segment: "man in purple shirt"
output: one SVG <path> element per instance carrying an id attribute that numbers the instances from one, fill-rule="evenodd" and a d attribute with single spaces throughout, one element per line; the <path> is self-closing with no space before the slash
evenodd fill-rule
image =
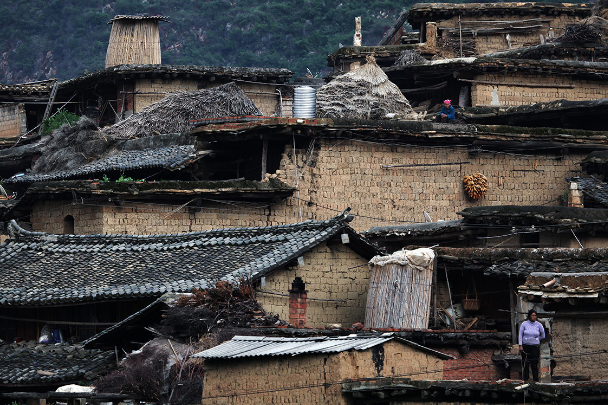
<path id="1" fill-rule="evenodd" d="M 526 381 L 529 379 L 529 369 L 531 366 L 533 378 L 535 382 L 539 382 L 538 365 L 540 357 L 540 341 L 545 338 L 545 333 L 543 325 L 537 321 L 537 312 L 531 309 L 528 313 L 528 320 L 524 321 L 520 326 L 519 335 L 519 349 L 522 353 L 522 358 L 524 362 L 523 369 L 523 380 Z"/>

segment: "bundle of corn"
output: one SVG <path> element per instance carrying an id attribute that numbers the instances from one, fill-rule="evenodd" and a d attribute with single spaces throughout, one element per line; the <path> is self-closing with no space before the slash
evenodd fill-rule
<path id="1" fill-rule="evenodd" d="M 187 132 L 194 128 L 192 120 L 250 115 L 258 116 L 263 115 L 241 88 L 232 82 L 218 87 L 191 92 L 176 92 L 145 108 L 141 112 L 134 114 L 125 120 L 103 130 L 106 135 L 115 138 L 139 138 L 159 134 Z"/>
<path id="2" fill-rule="evenodd" d="M 416 63 L 421 63 L 428 62 L 427 58 L 422 57 L 418 50 L 403 50 L 395 61 L 394 66 L 403 66 Z"/>
<path id="3" fill-rule="evenodd" d="M 404 115 L 412 111 L 410 104 L 395 84 L 389 81 L 388 77 L 376 63 L 374 57 L 368 56 L 366 65 L 338 77 L 318 90 L 316 101 L 318 117 L 354 119 L 381 119 L 390 113 L 400 114 Z"/>
<path id="4" fill-rule="evenodd" d="M 488 190 L 488 180 L 482 173 L 477 172 L 472 175 L 468 175 L 464 177 L 464 188 L 466 193 L 469 198 L 476 200 L 482 198 Z"/>

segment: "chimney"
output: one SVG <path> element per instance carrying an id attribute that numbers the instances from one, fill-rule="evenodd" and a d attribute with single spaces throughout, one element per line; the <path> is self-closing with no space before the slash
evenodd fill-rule
<path id="1" fill-rule="evenodd" d="M 305 284 L 300 277 L 296 277 L 293 282 L 291 290 L 289 290 L 289 322 L 296 327 L 300 328 L 305 326 L 306 322 L 307 298 L 307 292 L 305 289 Z"/>
<path id="2" fill-rule="evenodd" d="M 134 16 L 118 15 L 111 20 L 112 28 L 106 56 L 105 68 L 125 64 L 161 64 L 161 56 L 159 26 L 159 21 L 168 21 L 167 17 L 159 16 Z"/>

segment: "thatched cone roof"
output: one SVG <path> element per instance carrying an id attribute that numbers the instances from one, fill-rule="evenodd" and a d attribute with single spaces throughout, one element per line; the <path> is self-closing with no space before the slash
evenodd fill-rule
<path id="1" fill-rule="evenodd" d="M 195 91 L 176 92 L 145 108 L 141 111 L 118 123 L 102 130 L 105 135 L 115 138 L 138 138 L 161 134 L 184 132 L 192 130 L 194 126 L 191 120 L 239 116 L 244 115 L 263 115 L 240 87 L 233 83 L 229 83 L 214 88 Z"/>
<path id="2" fill-rule="evenodd" d="M 405 114 L 413 111 L 408 101 L 395 84 L 390 81 L 385 73 L 376 63 L 374 57 L 368 56 L 366 65 L 338 77 L 317 91 L 316 105 L 318 117 L 366 119 L 383 119 L 388 113 Z"/>

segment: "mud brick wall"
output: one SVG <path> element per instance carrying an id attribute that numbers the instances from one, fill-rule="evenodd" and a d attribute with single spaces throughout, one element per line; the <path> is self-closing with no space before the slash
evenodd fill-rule
<path id="1" fill-rule="evenodd" d="M 459 219 L 457 212 L 467 207 L 494 205 L 532 205 L 555 204 L 568 186 L 565 178 L 581 175 L 580 166 L 576 164 L 584 158 L 586 154 L 573 154 L 562 159 L 549 155 L 530 156 L 486 153 L 471 156 L 464 147 L 401 147 L 347 140 L 330 140 L 316 139 L 312 155 L 307 157 L 307 145 L 297 150 L 298 182 L 291 145 L 286 146 L 277 175 L 284 183 L 299 187 L 299 192 L 279 203 L 268 205 L 206 203 L 199 212 L 191 212 L 175 203 L 164 206 L 161 199 L 155 205 L 125 202 L 121 207 L 110 204 L 90 208 L 102 211 L 102 224 L 89 225 L 106 233 L 165 234 L 234 227 L 261 226 L 295 223 L 301 220 L 326 220 L 351 207 L 356 219 L 351 224 L 357 231 L 366 231 L 372 226 L 424 222 L 423 210 L 428 209 L 432 220 L 444 220 Z M 462 182 L 463 176 L 477 171 L 485 175 L 489 182 L 489 190 L 481 200 L 470 201 L 465 195 Z M 49 209 L 39 201 L 33 208 L 32 225 L 36 231 L 50 231 L 57 218 L 43 220 L 36 211 Z M 380 165 L 431 164 L 455 162 L 471 162 L 459 165 L 383 169 Z M 78 208 L 69 201 L 53 203 L 68 205 L 66 212 Z M 100 221 L 98 217 L 86 220 Z"/>
<path id="2" fill-rule="evenodd" d="M 312 354 L 308 355 L 259 357 L 241 360 L 206 360 L 202 404 L 223 404 L 227 405 L 248 404 L 347 404 L 347 397 L 342 394 L 340 381 L 350 378 L 409 376 L 416 380 L 429 379 L 442 379 L 442 360 L 399 343 L 392 341 L 378 347 L 383 353 L 383 361 L 373 361 L 372 349 L 331 354 Z"/>
<path id="3" fill-rule="evenodd" d="M 485 20 L 498 21 L 518 21 L 530 19 L 542 19 L 538 22 L 528 22 L 524 25 L 542 25 L 542 27 L 526 30 L 526 32 L 510 32 L 511 49 L 505 33 L 487 34 L 479 34 L 475 37 L 467 36 L 462 37 L 466 40 L 474 38 L 478 55 L 484 55 L 489 53 L 518 48 L 526 46 L 536 45 L 541 43 L 540 37 L 541 33 L 546 40 L 551 29 L 555 38 L 562 35 L 567 24 L 578 22 L 580 17 L 562 14 L 558 15 L 537 15 L 536 13 L 524 14 L 519 14 L 512 15 L 461 16 L 461 20 L 463 29 L 478 28 L 482 29 L 487 28 L 497 28 L 496 24 L 489 22 L 485 24 L 467 24 L 468 20 L 477 22 Z M 448 28 L 457 29 L 459 26 L 458 15 L 450 19 L 442 21 L 438 24 L 438 31 L 441 32 L 441 28 Z M 449 36 L 458 38 L 458 33 L 453 33 Z M 523 22 L 518 25 L 523 27 Z M 445 32 L 443 36 L 449 35 Z"/>
<path id="4" fill-rule="evenodd" d="M 178 91 L 196 91 L 198 88 L 198 82 L 194 80 L 178 79 L 137 79 L 135 86 L 135 93 L 145 93 L 143 94 L 134 94 L 134 113 L 140 112 L 144 108 L 158 101 L 172 93 Z"/>
<path id="5" fill-rule="evenodd" d="M 23 104 L 4 104 L 0 106 L 0 138 L 7 138 L 16 137 L 27 131 L 27 118 Z"/>
<path id="6" fill-rule="evenodd" d="M 281 116 L 280 99 L 279 94 L 276 90 L 278 86 L 270 84 L 258 83 L 239 82 L 238 85 L 255 104 L 264 116 Z"/>
<path id="7" fill-rule="evenodd" d="M 33 225 L 33 229 L 56 234 L 62 234 L 64 230 L 64 218 L 70 214 L 74 219 L 74 234 L 103 234 L 103 215 L 99 206 L 74 205 L 67 201 L 44 200 L 42 199 L 36 203 L 37 209 L 33 210 L 31 214 L 30 219 Z"/>
<path id="8" fill-rule="evenodd" d="M 582 80 L 567 76 L 537 75 L 511 73 L 506 75 L 500 74 L 484 74 L 475 76 L 474 80 L 483 81 L 489 81 L 497 84 L 473 83 L 471 87 L 471 101 L 473 106 L 487 106 L 491 105 L 510 106 L 526 105 L 539 102 L 559 100 L 564 99 L 572 101 L 594 100 L 608 97 L 608 83 L 602 81 Z M 548 87 L 538 87 L 518 86 L 517 83 L 538 83 Z M 552 86 L 559 85 L 571 85 L 575 88 L 560 88 Z"/>
<path id="9" fill-rule="evenodd" d="M 353 323 L 365 321 L 365 310 L 370 272 L 366 260 L 354 252 L 346 245 L 338 245 L 329 247 L 324 243 L 303 255 L 305 265 L 291 267 L 276 271 L 266 276 L 266 286 L 259 289 L 266 291 L 285 294 L 291 289 L 295 277 L 301 277 L 306 286 L 308 293 L 306 313 L 306 326 L 313 327 L 324 327 L 328 324 L 338 323 L 345 327 L 350 327 Z M 266 311 L 279 315 L 281 319 L 289 320 L 289 297 L 266 294 L 257 291 L 256 297 Z M 324 299 L 337 301 L 315 301 L 310 298 Z"/>
<path id="10" fill-rule="evenodd" d="M 608 353 L 602 353 L 606 347 L 606 336 L 608 332 L 608 319 L 598 317 L 592 318 L 564 318 L 560 317 L 553 320 L 552 329 L 552 340 L 553 354 L 556 364 L 553 374 L 557 376 L 584 376 L 595 380 L 608 379 Z"/>
<path id="11" fill-rule="evenodd" d="M 491 359 L 496 349 L 492 348 L 475 348 L 471 347 L 468 354 L 460 354 L 457 349 L 445 348 L 437 349 L 442 352 L 458 358 L 455 360 L 448 360 L 444 361 L 443 375 L 445 380 L 460 380 L 465 379 L 473 381 L 495 381 L 504 378 L 509 378 L 509 370 L 502 365 L 494 365 Z"/>

